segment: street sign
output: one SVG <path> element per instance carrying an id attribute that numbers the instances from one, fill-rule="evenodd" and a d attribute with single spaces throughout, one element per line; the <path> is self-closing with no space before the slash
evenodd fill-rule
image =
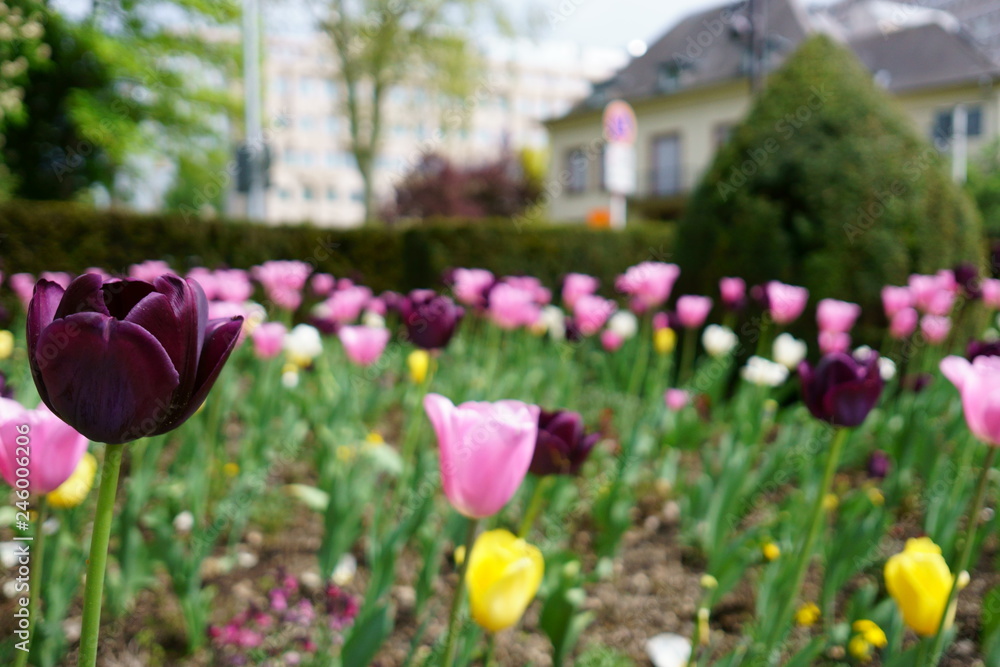
<path id="1" fill-rule="evenodd" d="M 634 194 L 637 186 L 636 169 L 636 155 L 634 145 L 620 142 L 609 142 L 605 147 L 604 157 L 605 183 L 608 191 L 614 194 L 623 195 Z"/>
<path id="2" fill-rule="evenodd" d="M 611 143 L 635 144 L 637 128 L 636 116 L 632 108 L 627 102 L 620 100 L 614 100 L 606 106 L 603 116 L 603 132 L 605 140 Z"/>

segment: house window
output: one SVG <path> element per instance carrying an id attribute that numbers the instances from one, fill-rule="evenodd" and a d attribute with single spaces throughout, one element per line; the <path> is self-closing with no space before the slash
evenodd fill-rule
<path id="1" fill-rule="evenodd" d="M 714 141 L 715 149 L 718 150 L 727 144 L 731 136 L 735 126 L 730 123 L 717 124 L 714 130 Z"/>
<path id="2" fill-rule="evenodd" d="M 307 201 L 313 200 L 314 194 L 313 190 L 311 186 L 304 186 L 303 191 L 303 199 Z"/>
<path id="3" fill-rule="evenodd" d="M 675 133 L 654 138 L 652 144 L 652 163 L 651 182 L 652 194 L 656 196 L 671 196 L 679 194 L 681 190 L 681 153 L 680 136 Z"/>
<path id="4" fill-rule="evenodd" d="M 567 187 L 567 191 L 577 193 L 585 191 L 587 187 L 588 175 L 588 161 L 585 153 L 583 149 L 577 148 L 570 150 L 567 154 L 567 169 L 569 176 Z"/>
<path id="5" fill-rule="evenodd" d="M 327 187 L 326 192 L 326 200 L 332 201 L 337 199 L 337 192 L 335 188 L 331 187 Z"/>
<path id="6" fill-rule="evenodd" d="M 660 92 L 672 92 L 677 90 L 680 86 L 680 68 L 672 61 L 667 63 L 662 63 L 659 68 L 658 73 L 657 85 Z"/>
<path id="7" fill-rule="evenodd" d="M 950 109 L 936 113 L 932 133 L 932 138 L 936 144 L 948 143 L 953 137 L 954 129 L 953 125 L 954 119 L 954 110 Z M 980 137 L 982 133 L 982 107 L 978 106 L 966 106 L 966 115 L 967 121 L 966 136 L 972 138 Z"/>

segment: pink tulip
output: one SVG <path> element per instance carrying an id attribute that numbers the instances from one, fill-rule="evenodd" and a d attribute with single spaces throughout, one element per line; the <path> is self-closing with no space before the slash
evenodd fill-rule
<path id="1" fill-rule="evenodd" d="M 252 340 L 255 354 L 258 358 L 265 359 L 271 359 L 277 357 L 281 352 L 286 330 L 285 325 L 279 322 L 265 322 L 256 327 L 252 334 Z"/>
<path id="2" fill-rule="evenodd" d="M 46 494 L 56 489 L 66 481 L 75 470 L 88 446 L 87 439 L 52 413 L 43 405 L 34 410 L 28 410 L 15 401 L 0 398 L 0 474 L 12 487 L 19 488 L 17 469 L 27 467 L 28 492 L 35 494 Z M 24 458 L 28 458 L 26 466 L 21 465 Z"/>
<path id="3" fill-rule="evenodd" d="M 167 262 L 159 260 L 148 260 L 141 263 L 130 265 L 128 272 L 129 278 L 151 283 L 157 278 L 165 274 L 177 274 Z M 63 285 L 64 289 L 67 286 Z"/>
<path id="4" fill-rule="evenodd" d="M 216 282 L 217 298 L 224 301 L 241 302 L 249 300 L 253 293 L 253 286 L 246 271 L 239 269 L 223 269 L 214 271 L 214 277 Z"/>
<path id="5" fill-rule="evenodd" d="M 670 318 L 668 314 L 664 312 L 658 312 L 653 317 L 652 321 L 653 329 L 656 330 L 670 328 Z"/>
<path id="6" fill-rule="evenodd" d="M 913 295 L 908 287 L 884 286 L 881 292 L 881 296 L 884 309 L 887 318 L 891 320 L 900 311 L 913 305 Z"/>
<path id="7" fill-rule="evenodd" d="M 894 338 L 899 339 L 903 339 L 908 337 L 913 334 L 918 324 L 919 316 L 918 312 L 912 307 L 906 307 L 896 313 L 891 317 L 889 331 L 890 335 Z"/>
<path id="8" fill-rule="evenodd" d="M 742 278 L 736 277 L 725 277 L 720 279 L 719 288 L 723 305 L 729 309 L 738 309 L 741 305 L 745 298 L 746 292 L 746 283 Z"/>
<path id="9" fill-rule="evenodd" d="M 624 342 L 624 338 L 619 334 L 609 329 L 605 329 L 601 334 L 600 338 L 602 346 L 606 352 L 612 353 L 620 349 Z"/>
<path id="10" fill-rule="evenodd" d="M 596 278 L 585 274 L 575 273 L 570 273 L 565 278 L 562 290 L 562 299 L 566 306 L 571 310 L 574 308 L 577 301 L 580 297 L 594 294 L 598 288 L 600 281 Z"/>
<path id="11" fill-rule="evenodd" d="M 320 309 L 323 314 L 322 319 L 328 319 L 341 324 L 348 324 L 356 321 L 372 298 L 372 293 L 369 288 L 360 286 L 351 286 L 334 292 L 326 301 Z"/>
<path id="12" fill-rule="evenodd" d="M 985 279 L 982 283 L 982 297 L 983 301 L 989 308 L 1000 309 L 1000 280 L 996 279 Z"/>
<path id="13" fill-rule="evenodd" d="M 618 309 L 614 302 L 595 295 L 584 295 L 577 300 L 573 315 L 574 322 L 582 335 L 589 336 L 596 334 L 606 323 L 611 315 Z"/>
<path id="14" fill-rule="evenodd" d="M 804 310 L 808 300 L 808 290 L 803 287 L 789 285 L 776 281 L 766 283 L 765 290 L 769 311 L 775 322 L 784 325 L 791 323 L 799 317 Z"/>
<path id="15" fill-rule="evenodd" d="M 317 273 L 312 276 L 310 283 L 311 288 L 314 294 L 321 297 L 327 297 L 336 288 L 337 282 L 335 277 L 327 273 Z"/>
<path id="16" fill-rule="evenodd" d="M 679 411 L 685 407 L 690 403 L 690 394 L 686 390 L 671 388 L 666 390 L 664 397 L 666 407 L 672 411 Z"/>
<path id="17" fill-rule="evenodd" d="M 921 332 L 930 344 L 940 344 L 945 340 L 950 332 L 952 324 L 950 318 L 945 316 L 925 315 L 921 318 L 920 324 Z"/>
<path id="18" fill-rule="evenodd" d="M 702 296 L 686 295 L 678 298 L 676 308 L 678 319 L 682 326 L 691 329 L 701 328 L 712 308 L 713 303 L 710 297 Z"/>
<path id="19" fill-rule="evenodd" d="M 494 276 L 490 271 L 483 269 L 469 269 L 459 268 L 454 270 L 452 275 L 454 296 L 458 301 L 468 306 L 483 307 L 486 302 L 486 294 L 496 281 Z"/>
<path id="20" fill-rule="evenodd" d="M 837 352 L 844 353 L 850 348 L 851 338 L 849 334 L 844 332 L 820 331 L 818 339 L 819 347 L 822 354 L 828 354 Z"/>
<path id="21" fill-rule="evenodd" d="M 424 406 L 438 439 L 442 486 L 447 499 L 457 511 L 470 518 L 485 518 L 498 512 L 512 497 L 525 477 L 533 457 L 538 429 L 539 407 L 508 399 L 496 402 L 466 402 L 456 407 L 447 397 L 432 393 L 424 397 Z"/>
<path id="22" fill-rule="evenodd" d="M 861 313 L 861 308 L 858 304 L 832 299 L 824 299 L 819 302 L 817 309 L 817 323 L 821 331 L 833 333 L 845 333 L 850 331 Z"/>
<path id="23" fill-rule="evenodd" d="M 354 363 L 361 366 L 369 366 L 380 358 L 390 338 L 391 333 L 388 329 L 381 327 L 357 326 L 344 326 L 338 330 L 338 336 L 349 359 Z"/>
<path id="24" fill-rule="evenodd" d="M 186 277 L 195 281 L 202 287 L 206 297 L 209 301 L 215 300 L 218 296 L 217 280 L 214 273 L 206 268 L 202 267 L 195 267 L 189 271 Z"/>
<path id="25" fill-rule="evenodd" d="M 294 260 L 271 260 L 253 268 L 251 272 L 254 278 L 262 284 L 269 299 L 280 308 L 291 311 L 295 310 L 301 305 L 302 297 L 301 292 L 312 270 L 309 264 Z"/>
<path id="26" fill-rule="evenodd" d="M 489 297 L 489 313 L 494 323 L 503 329 L 512 330 L 521 327 L 529 327 L 535 324 L 539 319 L 541 312 L 539 305 L 535 302 L 533 292 L 505 283 L 499 283 L 491 291 Z"/>
<path id="27" fill-rule="evenodd" d="M 11 290 L 16 294 L 24 309 L 27 310 L 32 297 L 36 280 L 32 274 L 26 273 L 17 273 L 10 276 L 9 283 Z"/>
<path id="28" fill-rule="evenodd" d="M 506 284 L 531 294 L 534 302 L 539 305 L 547 305 L 551 300 L 551 291 L 543 286 L 538 278 L 531 276 L 507 276 L 501 281 Z"/>
<path id="29" fill-rule="evenodd" d="M 640 314 L 659 306 L 666 302 L 680 273 L 679 267 L 674 264 L 649 261 L 633 266 L 616 279 L 616 290 L 632 297 L 631 304 L 633 309 Z"/>
<path id="30" fill-rule="evenodd" d="M 940 366 L 942 373 L 954 384 L 961 394 L 964 415 L 969 429 L 975 436 L 991 446 L 1000 446 L 1000 357 L 984 356 L 978 357 L 971 363 L 962 357 L 950 356 L 942 360 Z"/>
<path id="31" fill-rule="evenodd" d="M 956 297 L 956 293 L 951 291 L 943 290 L 939 290 L 931 294 L 924 305 L 924 312 L 930 315 L 941 316 L 945 316 L 950 314 Z"/>

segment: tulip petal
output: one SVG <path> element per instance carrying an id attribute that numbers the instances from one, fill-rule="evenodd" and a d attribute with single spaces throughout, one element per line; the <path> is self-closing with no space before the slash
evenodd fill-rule
<path id="1" fill-rule="evenodd" d="M 154 434 L 164 433 L 180 425 L 194 414 L 204 401 L 239 339 L 243 320 L 242 316 L 226 319 L 210 321 L 206 329 L 204 343 L 192 394 L 185 405 L 180 406 L 176 413 L 171 414 L 170 418 L 157 428 Z"/>
<path id="2" fill-rule="evenodd" d="M 78 313 L 53 323 L 41 333 L 35 359 L 49 399 L 47 403 L 54 413 L 73 426 L 90 440 L 112 444 L 127 442 L 154 432 L 169 414 L 172 396 L 178 384 L 178 375 L 162 345 L 147 331 L 140 326 L 95 313 Z M 49 343 L 59 349 L 59 353 L 48 359 L 44 353 Z"/>
<path id="3" fill-rule="evenodd" d="M 154 287 L 149 283 L 137 280 L 114 280 L 105 283 L 102 288 L 105 294 L 105 299 L 110 315 L 120 320 L 124 320 L 131 311 L 141 300 L 154 291 Z"/>
<path id="4" fill-rule="evenodd" d="M 56 416 L 46 410 L 27 410 L 14 417 L 0 422 L 0 446 L 4 451 L 0 453 L 0 473 L 13 486 L 15 481 L 12 473 L 15 468 L 12 464 L 18 456 L 18 437 L 27 438 L 29 492 L 35 494 L 49 493 L 57 488 L 71 476 L 88 446 L 88 440 Z M 23 433 L 17 429 L 22 425 L 28 425 L 28 433 Z"/>
<path id="5" fill-rule="evenodd" d="M 105 297 L 102 291 L 103 279 L 98 273 L 87 273 L 78 277 L 71 282 L 66 290 L 54 315 L 54 319 L 61 319 L 76 313 L 87 312 L 92 312 L 109 315 L 108 309 L 105 303 Z"/>
<path id="6" fill-rule="evenodd" d="M 60 285 L 47 280 L 43 279 L 38 281 L 34 289 L 34 293 L 28 306 L 26 330 L 26 338 L 30 370 L 41 398 L 48 405 L 47 392 L 38 374 L 38 370 L 34 361 L 39 337 L 45 327 L 52 323 L 57 309 L 65 291 Z"/>
<path id="7" fill-rule="evenodd" d="M 944 358 L 940 363 L 940 369 L 947 379 L 961 392 L 972 370 L 972 365 L 964 358 L 952 355 Z"/>

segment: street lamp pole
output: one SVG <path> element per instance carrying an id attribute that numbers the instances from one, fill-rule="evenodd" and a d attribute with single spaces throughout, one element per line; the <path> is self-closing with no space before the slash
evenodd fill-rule
<path id="1" fill-rule="evenodd" d="M 265 219 L 265 205 L 263 168 L 265 148 L 262 133 L 262 117 L 260 94 L 260 62 L 259 58 L 260 28 L 258 0 L 244 0 L 243 14 L 244 80 L 245 123 L 245 142 L 249 174 L 249 187 L 246 197 L 246 216 L 248 220 L 261 221 Z"/>

